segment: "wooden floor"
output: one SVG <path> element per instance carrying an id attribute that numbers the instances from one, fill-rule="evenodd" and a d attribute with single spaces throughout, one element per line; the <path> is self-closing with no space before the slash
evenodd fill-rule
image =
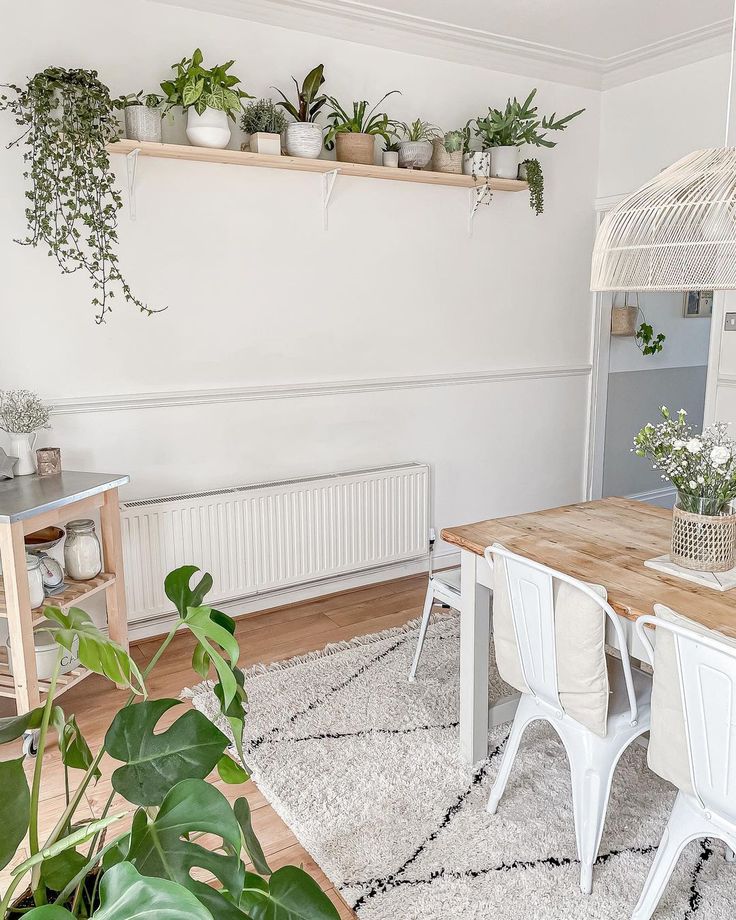
<path id="1" fill-rule="evenodd" d="M 327 644 L 397 626 L 420 615 L 426 587 L 426 575 L 400 579 L 242 617 L 238 621 L 236 634 L 241 648 L 240 666 L 246 667 L 261 662 L 269 663 L 318 649 Z M 288 864 L 302 865 L 330 895 L 344 919 L 356 916 L 344 904 L 327 878 L 266 801 L 252 781 L 242 786 L 229 786 L 216 779 L 212 782 L 231 800 L 245 794 L 251 805 L 254 826 L 272 869 Z M 97 749 L 114 714 L 126 696 L 95 674 L 63 695 L 59 702 L 67 713 L 74 713 L 93 751 Z M 190 667 L 193 643 L 186 634 L 174 640 L 147 682 L 151 697 L 177 697 L 184 687 L 192 686 L 200 680 Z M 63 773 L 53 738 L 44 762 L 42 789 L 43 801 L 41 839 L 51 830 L 64 805 Z M 108 779 L 115 762 L 106 759 L 103 763 L 103 778 L 89 790 L 80 812 L 90 818 L 99 813 L 111 789 Z M 159 640 L 153 639 L 134 644 L 131 651 L 139 664 L 145 664 L 158 648 Z M 26 856 L 25 851 L 0 874 L 0 890 L 4 889 L 12 866 Z M 0 752 L 2 758 L 19 757 L 19 745 L 6 745 Z M 0 707 L 0 715 L 11 715 L 13 711 L 4 700 Z M 167 720 L 172 721 L 180 715 L 181 709 L 176 707 Z M 117 805 L 131 807 L 121 800 Z"/>

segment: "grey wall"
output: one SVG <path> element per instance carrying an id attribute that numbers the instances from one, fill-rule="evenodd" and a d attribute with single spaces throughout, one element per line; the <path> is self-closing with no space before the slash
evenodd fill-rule
<path id="1" fill-rule="evenodd" d="M 656 424 L 660 417 L 659 407 L 666 404 L 671 410 L 686 409 L 689 423 L 698 428 L 702 426 L 707 366 L 689 366 L 609 373 L 604 457 L 603 496 L 630 495 L 668 486 L 646 460 L 630 452 L 634 436 L 648 421 Z"/>

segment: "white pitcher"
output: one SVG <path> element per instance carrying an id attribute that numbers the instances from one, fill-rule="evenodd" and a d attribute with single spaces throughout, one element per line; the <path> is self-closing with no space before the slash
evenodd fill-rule
<path id="1" fill-rule="evenodd" d="M 35 473 L 36 469 L 34 459 L 33 450 L 37 437 L 37 432 L 24 433 L 10 432 L 10 456 L 18 457 L 18 462 L 14 470 L 14 475 L 26 475 Z"/>

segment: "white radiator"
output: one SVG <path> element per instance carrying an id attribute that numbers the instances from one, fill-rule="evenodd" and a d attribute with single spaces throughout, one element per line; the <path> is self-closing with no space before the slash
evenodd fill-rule
<path id="1" fill-rule="evenodd" d="M 429 511 L 429 467 L 423 463 L 407 464 L 278 482 L 255 484 L 192 494 L 125 502 L 121 506 L 122 532 L 129 620 L 138 620 L 166 613 L 173 609 L 162 589 L 167 572 L 183 564 L 193 564 L 213 575 L 214 587 L 207 600 L 211 603 L 242 598 L 288 586 L 298 585 L 420 557 L 428 551 Z"/>

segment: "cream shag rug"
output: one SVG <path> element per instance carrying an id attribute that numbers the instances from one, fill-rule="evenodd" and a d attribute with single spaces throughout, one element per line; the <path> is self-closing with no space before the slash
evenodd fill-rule
<path id="1" fill-rule="evenodd" d="M 250 704 L 244 739 L 247 761 L 261 790 L 362 920 L 483 920 L 499 915 L 508 920 L 624 920 L 631 915 L 674 800 L 674 789 L 647 770 L 644 750 L 637 746 L 625 753 L 617 770 L 591 896 L 579 892 L 569 773 L 565 753 L 552 729 L 540 722 L 528 729 L 497 816 L 489 816 L 484 808 L 509 728 L 503 725 L 492 732 L 488 760 L 472 767 L 461 762 L 457 737 L 459 642 L 457 618 L 449 615 L 430 626 L 416 684 L 408 684 L 407 676 L 415 646 L 417 624 L 340 644 L 290 661 L 252 668 L 246 678 Z M 724 920 L 736 916 L 736 866 L 726 863 L 722 843 L 693 842 L 683 853 L 654 920 Z M 186 692 L 200 711 L 217 720 L 217 706 L 208 684 Z M 493 669 L 490 690 L 491 699 L 507 691 Z"/>

